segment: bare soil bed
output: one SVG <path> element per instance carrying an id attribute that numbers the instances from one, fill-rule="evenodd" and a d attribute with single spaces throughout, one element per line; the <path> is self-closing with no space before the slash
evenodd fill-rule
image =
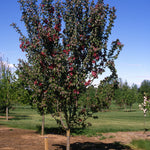
<path id="1" fill-rule="evenodd" d="M 49 150 L 65 150 L 66 148 L 66 137 L 61 135 L 49 134 L 42 136 L 35 131 L 31 130 L 18 129 L 5 127 L 4 126 L 0 126 L 0 150 L 44 150 L 44 138 L 47 137 L 48 139 Z M 71 150 L 131 150 L 130 146 L 126 146 L 133 140 L 131 139 L 150 139 L 150 132 L 142 133 L 144 132 L 141 131 L 137 132 L 127 132 L 107 133 L 103 133 L 102 136 L 93 137 L 79 136 L 71 137 L 70 141 L 71 143 Z"/>

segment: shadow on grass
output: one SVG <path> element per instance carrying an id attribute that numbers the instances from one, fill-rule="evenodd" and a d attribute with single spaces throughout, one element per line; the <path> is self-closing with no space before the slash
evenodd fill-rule
<path id="1" fill-rule="evenodd" d="M 31 118 L 31 117 L 26 115 L 22 115 L 18 114 L 20 115 L 12 114 L 10 115 L 13 116 L 13 117 L 8 120 L 26 120 Z"/>
<path id="2" fill-rule="evenodd" d="M 97 143 L 87 142 L 83 143 L 77 142 L 79 143 L 74 143 L 70 145 L 71 149 L 72 150 L 111 150 L 109 149 L 118 150 L 133 150 L 128 146 L 124 145 L 118 142 L 111 143 L 107 144 L 108 143 L 103 143 L 99 142 L 101 143 Z M 64 145 L 54 144 L 56 145 L 52 145 L 57 147 L 57 149 L 55 150 L 59 149 L 66 150 L 66 146 Z"/>
<path id="3" fill-rule="evenodd" d="M 44 134 L 52 134 L 65 135 L 66 131 L 64 129 L 57 127 L 50 127 L 52 128 L 45 127 L 44 130 Z M 36 126 L 37 133 L 39 133 L 40 135 L 41 131 L 41 126 L 39 125 Z"/>
<path id="4" fill-rule="evenodd" d="M 62 129 L 64 128 L 58 127 L 49 127 L 51 128 L 45 127 L 44 129 L 44 133 L 47 134 L 55 134 L 62 135 L 66 135 L 66 130 Z M 85 135 L 86 131 L 85 133 L 86 129 L 82 128 L 74 128 L 72 129 L 71 130 L 71 134 L 74 135 Z M 41 133 L 41 126 L 39 125 L 36 126 L 37 133 Z"/>

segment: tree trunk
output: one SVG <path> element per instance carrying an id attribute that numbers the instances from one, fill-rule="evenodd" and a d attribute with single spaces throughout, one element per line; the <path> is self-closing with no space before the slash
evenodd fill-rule
<path id="1" fill-rule="evenodd" d="M 125 109 L 125 113 L 127 111 L 127 107 L 125 103 L 124 105 Z"/>
<path id="2" fill-rule="evenodd" d="M 70 150 L 70 129 L 67 128 L 63 122 L 63 120 L 60 112 L 59 111 L 59 115 L 61 123 L 61 124 L 66 131 L 67 141 L 67 143 L 66 150 Z"/>
<path id="3" fill-rule="evenodd" d="M 67 131 L 67 143 L 66 150 L 70 150 L 70 129 L 67 129 L 66 133 Z"/>
<path id="4" fill-rule="evenodd" d="M 8 105 L 6 108 L 6 119 L 8 122 Z"/>
<path id="5" fill-rule="evenodd" d="M 132 110 L 132 105 L 130 105 L 130 113 Z"/>
<path id="6" fill-rule="evenodd" d="M 78 107 L 78 101 L 76 99 L 76 107 Z"/>
<path id="7" fill-rule="evenodd" d="M 44 135 L 44 131 L 45 119 L 45 115 L 43 113 L 42 118 L 42 122 L 41 135 L 43 136 Z"/>

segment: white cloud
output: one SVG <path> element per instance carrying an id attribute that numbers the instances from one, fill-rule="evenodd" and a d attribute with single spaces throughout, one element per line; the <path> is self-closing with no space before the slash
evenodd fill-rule
<path id="1" fill-rule="evenodd" d="M 5 66 L 11 68 L 9 69 L 14 69 L 15 68 L 13 64 L 9 64 L 8 62 L 4 61 L 3 62 L 3 63 Z"/>
<path id="2" fill-rule="evenodd" d="M 2 61 L 2 62 L 5 66 L 11 68 L 9 69 L 14 69 L 15 68 L 13 64 L 11 64 L 6 61 L 3 61 L 8 59 L 5 59 L 4 54 L 0 52 L 0 61 Z"/>
<path id="3" fill-rule="evenodd" d="M 14 65 L 12 64 L 8 64 L 9 68 L 14 68 Z"/>

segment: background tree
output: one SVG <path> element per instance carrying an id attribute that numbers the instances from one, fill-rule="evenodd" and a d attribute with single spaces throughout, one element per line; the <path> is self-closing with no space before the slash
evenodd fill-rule
<path id="1" fill-rule="evenodd" d="M 18 71 L 20 70 L 16 70 L 15 73 L 13 85 L 14 94 L 16 102 L 20 104 L 30 105 L 29 104 L 32 106 L 33 105 L 32 98 L 33 91 L 30 89 L 28 87 L 27 83 L 23 82 L 23 81 L 19 76 L 21 75 L 18 75 L 22 73 Z"/>
<path id="2" fill-rule="evenodd" d="M 121 108 L 125 107 L 124 106 L 123 97 L 122 99 L 123 95 L 122 89 L 119 88 L 115 90 L 115 99 L 114 97 L 115 104 L 116 104 Z"/>
<path id="3" fill-rule="evenodd" d="M 130 88 L 133 94 L 133 102 L 131 103 L 135 104 L 133 103 L 138 103 L 140 100 L 140 95 L 138 86 L 136 84 L 132 84 L 131 88 Z M 142 99 L 143 99 L 143 98 L 142 97 Z"/>
<path id="4" fill-rule="evenodd" d="M 52 3 L 52 0 L 44 0 L 38 5 L 36 0 L 29 1 L 27 0 L 19 0 L 21 7 L 22 15 L 22 19 L 24 22 L 28 33 L 28 37 L 24 36 L 16 25 L 12 24 L 21 35 L 20 39 L 21 43 L 20 48 L 26 52 L 27 62 L 20 60 L 18 67 L 21 73 L 20 78 L 27 83 L 29 89 L 33 90 L 33 94 L 32 97 L 41 115 L 42 115 L 48 112 L 53 113 L 53 117 L 68 131 L 75 126 L 85 126 L 85 121 L 87 118 L 87 113 L 86 109 L 79 109 L 78 100 L 81 93 L 86 90 L 86 87 L 92 83 L 94 79 L 103 73 L 107 67 L 112 74 L 105 80 L 109 80 L 113 77 L 117 77 L 114 61 L 118 56 L 123 45 L 121 44 L 119 40 L 113 41 L 110 50 L 108 47 L 108 42 L 114 22 L 115 17 L 115 8 L 110 8 L 109 5 L 105 5 L 102 0 L 96 3 L 83 0 L 65 0 L 62 5 L 59 1 Z M 66 146 L 69 150 L 69 145 Z"/>
<path id="5" fill-rule="evenodd" d="M 12 79 L 13 79 L 11 71 L 9 67 L 8 62 L 7 64 L 5 63 L 4 62 L 2 58 L 0 58 L 0 111 L 5 112 L 6 114 L 6 120 L 8 120 L 8 116 L 9 108 L 11 108 L 12 103 L 13 99 L 13 92 Z"/>
<path id="6" fill-rule="evenodd" d="M 138 97 L 137 102 L 138 103 L 142 103 L 143 101 L 143 96 L 139 91 L 138 89 L 138 94 L 137 99 Z"/>
<path id="7" fill-rule="evenodd" d="M 144 92 L 149 98 L 150 96 L 150 81 L 148 80 L 143 80 L 139 89 L 140 93 L 144 96 Z"/>
<path id="8" fill-rule="evenodd" d="M 126 106 L 127 102 L 126 102 L 128 98 L 127 97 L 127 91 L 129 87 L 127 81 L 124 83 L 123 82 L 120 78 L 119 80 L 120 81 L 119 84 L 119 88 L 115 90 L 115 100 L 116 104 L 120 106 L 122 109 L 123 105 L 126 109 Z"/>
<path id="9" fill-rule="evenodd" d="M 116 84 L 118 84 L 117 81 L 112 79 L 111 81 L 107 82 L 100 82 L 102 83 L 98 86 L 97 95 L 96 93 L 97 100 L 97 104 L 99 108 L 99 110 L 105 109 L 109 109 L 112 101 L 114 99 L 115 89 L 116 89 L 118 85 Z"/>
<path id="10" fill-rule="evenodd" d="M 115 98 L 116 104 L 117 104 L 121 107 L 123 107 L 123 104 L 126 111 L 127 110 L 127 106 L 129 106 L 131 111 L 132 107 L 132 105 L 136 102 L 138 101 L 139 97 L 139 95 L 137 85 L 134 84 L 130 87 L 127 82 L 127 80 L 124 84 L 122 81 L 122 79 L 121 81 L 120 79 L 121 83 L 119 83 L 119 87 L 116 91 L 115 89 Z"/>
<path id="11" fill-rule="evenodd" d="M 131 107 L 130 108 L 130 112 L 132 109 L 132 105 L 136 102 L 137 98 L 135 93 L 133 92 L 136 92 L 132 89 L 128 88 L 127 90 L 124 98 L 127 99 L 125 101 L 127 106 Z M 126 110 L 126 107 L 125 108 Z"/>
<path id="12" fill-rule="evenodd" d="M 96 102 L 96 89 L 93 85 L 89 85 L 91 86 L 87 87 L 86 91 L 81 94 L 80 95 L 78 104 L 83 108 L 88 108 L 86 109 L 91 110 L 91 106 L 95 106 Z"/>

